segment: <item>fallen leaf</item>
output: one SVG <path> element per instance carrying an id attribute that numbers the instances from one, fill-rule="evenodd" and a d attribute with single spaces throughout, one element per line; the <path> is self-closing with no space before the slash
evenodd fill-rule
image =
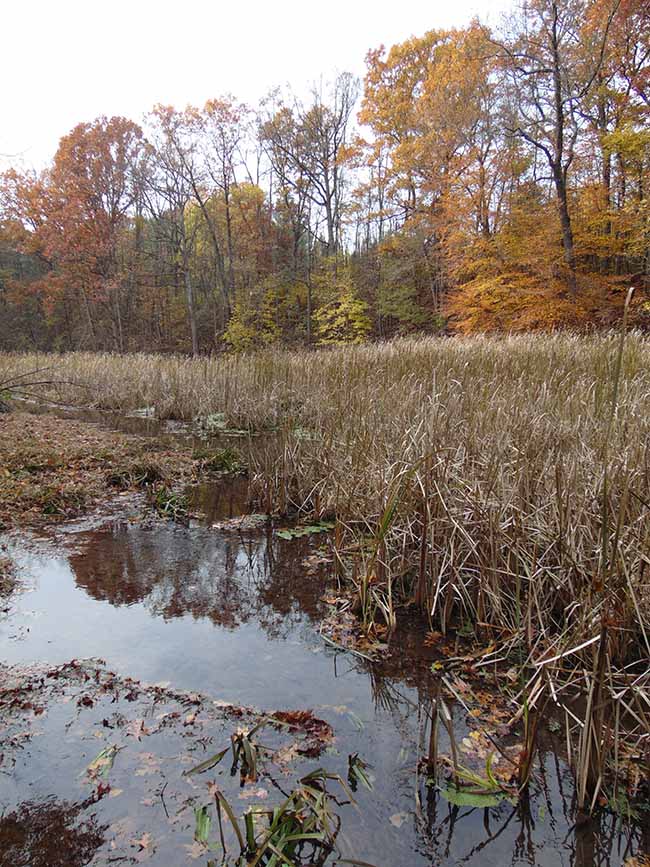
<path id="1" fill-rule="evenodd" d="M 392 825 L 397 828 L 400 828 L 408 818 L 408 813 L 402 812 L 391 815 L 389 820 Z"/>
<path id="2" fill-rule="evenodd" d="M 141 850 L 150 848 L 151 844 L 151 836 L 149 832 L 145 832 L 139 839 L 132 840 L 131 843 L 132 846 L 137 846 Z"/>
<path id="3" fill-rule="evenodd" d="M 136 738 L 136 740 L 140 741 L 143 735 L 148 736 L 149 732 L 145 726 L 143 719 L 136 719 L 130 722 L 126 728 L 126 733 Z"/>
<path id="4" fill-rule="evenodd" d="M 268 791 L 262 788 L 256 789 L 245 789 L 238 794 L 239 799 L 248 799 L 252 798 L 265 799 L 268 797 Z"/>
<path id="5" fill-rule="evenodd" d="M 99 782 L 96 790 L 95 795 L 96 800 L 101 800 L 105 795 L 110 794 L 111 790 L 110 784 L 106 783 Z"/>
<path id="6" fill-rule="evenodd" d="M 196 860 L 203 857 L 207 851 L 207 847 L 202 843 L 198 841 L 194 841 L 191 845 L 187 845 L 184 847 L 188 855 L 192 860 Z"/>

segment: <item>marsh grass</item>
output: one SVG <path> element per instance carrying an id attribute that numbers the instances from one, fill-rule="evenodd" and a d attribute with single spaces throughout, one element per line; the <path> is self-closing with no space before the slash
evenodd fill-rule
<path id="1" fill-rule="evenodd" d="M 616 792 L 647 766 L 650 735 L 648 681 L 650 609 L 650 341 L 638 333 L 587 336 L 566 334 L 407 340 L 305 353 L 266 351 L 255 355 L 196 359 L 172 357 L 75 354 L 58 356 L 0 355 L 0 380 L 48 365 L 60 384 L 40 387 L 43 398 L 78 404 L 89 390 L 97 407 L 128 410 L 154 405 L 159 416 L 190 420 L 220 413 L 228 427 L 250 431 L 275 430 L 274 437 L 258 438 L 249 469 L 252 487 L 268 511 L 292 512 L 311 522 L 336 517 L 336 573 L 355 587 L 361 618 L 368 629 L 378 622 L 393 631 L 399 606 L 416 606 L 443 635 L 462 628 L 496 649 L 484 663 L 518 663 L 530 712 L 548 700 L 565 710 L 567 747 L 576 768 L 582 808 L 588 809 L 604 792 L 608 766 Z"/>

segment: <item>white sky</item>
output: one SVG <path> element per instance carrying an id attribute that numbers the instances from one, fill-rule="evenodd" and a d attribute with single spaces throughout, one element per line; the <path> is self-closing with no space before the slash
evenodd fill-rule
<path id="1" fill-rule="evenodd" d="M 183 107 L 189 103 L 201 105 L 206 99 L 230 92 L 243 101 L 254 103 L 273 86 L 289 83 L 299 93 L 311 83 L 344 70 L 363 75 L 365 52 L 382 44 L 389 45 L 430 29 L 466 24 L 476 13 L 487 23 L 497 24 L 501 13 L 510 4 L 505 0 L 321 0 L 317 3 L 304 0 L 230 0 L 84 0 L 0 0 L 0 163 L 40 167 L 55 153 L 59 138 L 78 123 L 102 115 L 123 115 L 138 121 L 157 102 Z"/>

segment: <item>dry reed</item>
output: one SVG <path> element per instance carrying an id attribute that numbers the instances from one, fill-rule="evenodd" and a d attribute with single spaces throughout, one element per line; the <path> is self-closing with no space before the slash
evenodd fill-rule
<path id="1" fill-rule="evenodd" d="M 356 585 L 365 625 L 383 619 L 392 630 L 398 605 L 415 603 L 442 633 L 463 625 L 499 645 L 495 660 L 516 653 L 528 678 L 527 699 L 543 696 L 566 709 L 568 742 L 578 774 L 581 805 L 586 810 L 604 790 L 605 764 L 612 764 L 618 781 L 626 760 L 640 766 L 647 761 L 649 737 L 650 537 L 650 341 L 638 332 L 628 335 L 619 357 L 619 334 L 585 336 L 567 334 L 449 339 L 402 339 L 391 343 L 306 352 L 266 351 L 253 355 L 193 359 L 139 355 L 0 355 L 0 380 L 40 367 L 67 384 L 40 386 L 42 397 L 67 402 L 120 410 L 153 405 L 159 416 L 189 420 L 221 412 L 232 427 L 281 432 L 258 450 L 252 478 L 264 502 L 317 519 L 336 515 L 338 556 Z M 573 704 L 576 694 L 587 696 L 581 717 Z"/>

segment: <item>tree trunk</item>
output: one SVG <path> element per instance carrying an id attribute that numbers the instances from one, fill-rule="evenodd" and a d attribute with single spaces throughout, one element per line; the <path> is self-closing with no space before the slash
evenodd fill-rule
<path id="1" fill-rule="evenodd" d="M 566 184 L 563 172 L 560 166 L 553 166 L 553 172 L 562 234 L 563 256 L 568 273 L 567 278 L 568 288 L 574 300 L 577 295 L 576 259 L 572 226 L 568 206 Z"/>
<path id="2" fill-rule="evenodd" d="M 226 220 L 227 246 L 228 256 L 228 292 L 230 297 L 233 297 L 235 285 L 234 266 L 233 242 L 232 233 L 232 218 L 230 206 L 230 201 L 229 186 L 225 184 L 224 189 L 225 212 Z"/>
<path id="3" fill-rule="evenodd" d="M 189 269 L 186 265 L 185 270 L 185 285 L 189 323 L 190 327 L 192 348 L 192 355 L 198 355 L 199 350 L 198 343 L 193 287 Z"/>
<path id="4" fill-rule="evenodd" d="M 553 62 L 553 74 L 555 113 L 555 142 L 554 157 L 551 164 L 556 192 L 561 227 L 564 256 L 564 260 L 568 270 L 568 287 L 574 301 L 577 294 L 576 263 L 573 234 L 568 206 L 566 182 L 566 172 L 564 159 L 565 149 L 564 143 L 565 121 L 565 114 L 562 95 L 562 73 L 559 54 L 558 9 L 557 3 L 553 2 L 552 6 L 553 10 L 553 21 L 551 33 L 551 42 Z M 570 156 L 566 166 L 570 164 Z"/>

